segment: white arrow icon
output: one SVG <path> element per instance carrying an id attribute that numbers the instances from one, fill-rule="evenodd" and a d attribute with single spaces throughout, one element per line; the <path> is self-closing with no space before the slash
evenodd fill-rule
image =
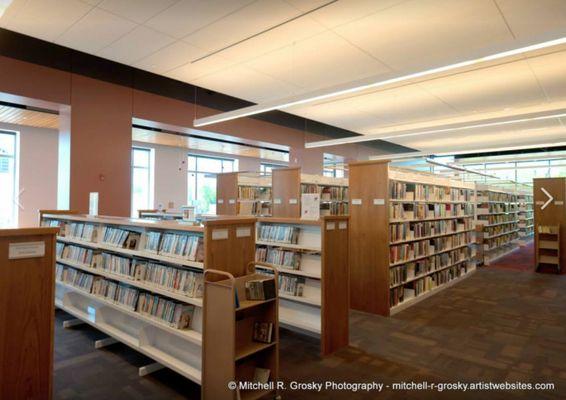
<path id="1" fill-rule="evenodd" d="M 554 199 L 550 193 L 548 191 L 541 187 L 541 190 L 547 195 L 548 199 L 541 207 L 541 210 L 544 210 Z"/>

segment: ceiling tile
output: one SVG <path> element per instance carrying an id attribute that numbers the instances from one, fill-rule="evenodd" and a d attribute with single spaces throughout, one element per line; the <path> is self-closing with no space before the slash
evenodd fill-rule
<path id="1" fill-rule="evenodd" d="M 329 30 L 311 38 L 298 42 L 294 45 L 288 46 L 274 53 L 268 53 L 245 64 L 266 74 L 312 91 L 327 88 L 361 79 L 370 76 L 388 73 L 388 69 L 374 59 L 334 34 Z"/>
<path id="2" fill-rule="evenodd" d="M 115 41 L 133 29 L 136 25 L 132 22 L 112 14 L 106 11 L 94 8 L 83 18 L 57 39 L 56 43 L 85 52 L 93 54 L 104 47 Z"/>
<path id="3" fill-rule="evenodd" d="M 461 112 L 466 113 L 492 111 L 512 107 L 532 105 L 542 103 L 546 100 L 530 68 L 524 60 L 511 63 L 463 73 L 451 76 L 419 83 L 420 86 Z"/>
<path id="4" fill-rule="evenodd" d="M 152 72 L 160 74 L 177 68 L 204 54 L 203 50 L 181 41 L 178 41 L 161 49 L 135 63 L 134 66 Z"/>
<path id="5" fill-rule="evenodd" d="M 217 50 L 251 36 L 280 23 L 301 13 L 300 11 L 281 0 L 258 0 L 209 25 L 182 39 L 189 43 L 210 51 Z"/>
<path id="6" fill-rule="evenodd" d="M 307 118 L 317 121 L 323 121 L 331 125 L 361 133 L 375 126 L 383 123 L 383 120 L 375 116 L 352 108 L 348 109 L 339 107 L 334 107 L 330 105 L 313 105 L 315 106 L 304 107 L 297 109 L 293 109 L 292 113 Z"/>
<path id="7" fill-rule="evenodd" d="M 151 29 L 144 26 L 139 26 L 109 46 L 99 51 L 97 55 L 117 61 L 122 63 L 129 64 L 133 63 L 159 50 L 172 43 L 175 40 L 166 35 Z"/>
<path id="8" fill-rule="evenodd" d="M 168 77 L 189 83 L 193 83 L 195 80 L 210 74 L 213 74 L 221 70 L 233 65 L 233 62 L 217 55 L 215 55 L 195 63 L 191 63 L 189 62 L 164 74 Z"/>
<path id="9" fill-rule="evenodd" d="M 420 71 L 461 61 L 483 55 L 490 54 L 504 43 L 512 44 L 513 39 L 492 0 L 457 1 L 449 0 L 418 0 L 404 3 L 336 28 L 337 33 L 401 73 Z"/>
<path id="10" fill-rule="evenodd" d="M 285 83 L 248 68 L 240 66 L 228 68 L 194 81 L 193 83 L 199 86 L 231 95 L 237 96 L 246 100 L 254 102 L 263 102 L 289 96 L 295 93 L 297 89 L 291 85 Z"/>
<path id="11" fill-rule="evenodd" d="M 125 18 L 129 19 L 138 23 L 142 23 L 176 3 L 179 0 L 104 0 L 97 6 Z"/>
<path id="12" fill-rule="evenodd" d="M 182 0 L 147 21 L 146 25 L 152 28 L 180 39 L 228 15 L 238 9 L 252 2 L 252 0 Z"/>
<path id="13" fill-rule="evenodd" d="M 29 0 L 25 1 L 19 0 L 10 5 L 2 19 L 2 26 L 14 31 L 49 41 L 53 41 L 66 30 L 91 10 L 92 6 L 85 3 L 79 0 Z"/>
<path id="14" fill-rule="evenodd" d="M 566 51 L 557 53 L 550 54 L 534 58 L 528 60 L 529 64 L 536 75 L 539 82 L 543 88 L 545 93 L 551 101 L 558 101 L 566 99 Z"/>
<path id="15" fill-rule="evenodd" d="M 520 40 L 526 40 L 530 43 L 535 43 L 565 36 L 566 34 L 566 1 L 562 0 L 496 0 L 506 20 L 516 37 Z"/>

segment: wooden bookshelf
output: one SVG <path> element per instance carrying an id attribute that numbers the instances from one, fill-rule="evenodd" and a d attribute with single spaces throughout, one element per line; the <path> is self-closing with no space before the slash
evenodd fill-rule
<path id="1" fill-rule="evenodd" d="M 475 223 L 477 228 L 480 251 L 483 256 L 480 260 L 485 265 L 489 265 L 498 259 L 516 250 L 519 244 L 519 207 L 518 196 L 515 191 L 509 191 L 493 186 L 476 184 L 476 218 Z"/>
<path id="2" fill-rule="evenodd" d="M 566 178 L 561 177 L 559 178 L 537 178 L 533 179 L 534 220 L 535 233 L 539 231 L 539 226 L 555 226 L 559 227 L 559 234 L 558 245 L 559 249 L 558 256 L 560 269 L 561 273 L 566 273 L 566 233 L 566 204 Z M 535 234 L 535 249 L 540 249 L 539 237 Z M 535 265 L 539 265 L 540 261 L 537 250 L 535 253 Z M 552 198 L 551 200 L 546 193 L 548 193 Z"/>
<path id="3" fill-rule="evenodd" d="M 197 383 L 201 382 L 201 368 L 203 316 L 203 270 L 210 268 L 230 272 L 235 278 L 246 274 L 246 266 L 254 258 L 255 219 L 239 217 L 211 218 L 196 226 L 178 221 L 163 221 L 102 216 L 97 217 L 75 214 L 54 214 L 42 213 L 42 226 L 58 227 L 55 304 L 68 313 L 154 360 L 161 366 L 170 368 Z M 169 314 L 153 315 L 150 307 L 142 308 L 143 304 L 158 300 L 170 309 Z M 190 316 L 190 326 L 184 326 L 171 318 L 173 311 Z M 188 251 L 174 251 L 182 248 Z"/>
<path id="4" fill-rule="evenodd" d="M 539 271 L 544 267 L 548 267 L 554 270 L 559 274 L 561 273 L 560 246 L 561 237 L 559 225 L 554 225 L 548 226 L 538 225 L 537 229 L 536 252 L 536 258 L 537 262 L 536 266 L 536 270 Z"/>
<path id="5" fill-rule="evenodd" d="M 230 173 L 217 174 L 217 215 L 264 216 L 270 216 L 272 212 L 272 187 L 271 176 L 261 174 L 252 172 L 234 172 Z"/>
<path id="6" fill-rule="evenodd" d="M 518 212 L 519 246 L 525 246 L 534 239 L 534 205 L 532 192 L 526 193 L 525 191 L 517 194 Z"/>
<path id="7" fill-rule="evenodd" d="M 143 219 L 166 220 L 177 220 L 183 218 L 183 212 L 164 211 L 160 211 L 156 209 L 154 210 L 138 210 L 138 218 Z"/>
<path id="8" fill-rule="evenodd" d="M 319 220 L 313 221 L 294 218 L 258 218 L 256 233 L 256 261 L 267 262 L 279 271 L 279 321 L 281 326 L 321 338 L 321 355 L 329 354 L 349 344 L 349 286 L 348 282 L 349 254 L 349 216 L 325 216 Z M 296 240 L 289 240 L 289 234 L 293 234 Z"/>
<path id="9" fill-rule="evenodd" d="M 430 174 L 392 168 L 386 160 L 349 163 L 350 179 L 350 291 L 352 308 L 363 311 L 387 316 L 400 311 L 471 274 L 475 269 L 475 247 L 473 235 L 473 184 Z"/>
<path id="10" fill-rule="evenodd" d="M 2 346 L 0 353 L 0 399 L 52 399 L 53 349 L 53 327 L 54 315 L 53 302 L 56 228 L 24 228 L 22 229 L 0 229 L 0 342 Z"/>
<path id="11" fill-rule="evenodd" d="M 273 217 L 301 218 L 301 195 L 305 193 L 318 193 L 320 196 L 320 216 L 333 215 L 348 215 L 349 205 L 348 179 L 344 178 L 335 178 L 301 173 L 300 167 L 293 168 L 280 168 L 273 170 L 272 174 L 273 190 Z"/>
<path id="12" fill-rule="evenodd" d="M 269 396 L 275 399 L 279 365 L 278 298 L 265 300 L 246 300 L 245 283 L 257 279 L 265 279 L 265 275 L 255 273 L 252 262 L 250 273 L 236 278 L 230 273 L 210 269 L 205 271 L 205 281 L 203 337 L 203 372 L 202 399 L 256 399 Z M 253 382 L 256 368 L 269 370 L 269 378 L 262 386 L 254 390 L 232 390 L 228 388 L 228 382 Z M 269 323 L 272 327 L 271 341 L 266 343 L 253 340 L 255 323 Z M 276 283 L 278 278 L 277 270 L 271 269 Z M 234 301 L 238 297 L 238 304 Z"/>

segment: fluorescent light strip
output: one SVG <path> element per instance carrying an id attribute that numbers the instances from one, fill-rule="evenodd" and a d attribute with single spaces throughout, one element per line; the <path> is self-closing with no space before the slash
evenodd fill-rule
<path id="1" fill-rule="evenodd" d="M 283 109 L 334 97 L 389 85 L 424 77 L 435 74 L 451 71 L 457 69 L 471 66 L 482 63 L 522 54 L 533 51 L 564 44 L 566 43 L 566 37 L 556 39 L 527 46 L 457 63 L 430 69 L 385 80 L 334 91 L 300 99 L 292 98 L 289 100 L 282 100 L 246 107 L 236 110 L 194 120 L 194 126 L 199 127 L 258 114 L 279 109 Z"/>

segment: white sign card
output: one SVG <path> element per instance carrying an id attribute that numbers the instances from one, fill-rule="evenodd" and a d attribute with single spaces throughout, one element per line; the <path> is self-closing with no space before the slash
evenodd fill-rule
<path id="1" fill-rule="evenodd" d="M 224 199 L 218 199 L 217 202 L 219 204 L 224 204 Z"/>
<path id="2" fill-rule="evenodd" d="M 295 198 L 290 198 L 289 200 L 289 204 L 297 204 L 298 202 L 299 201 Z"/>
<path id="3" fill-rule="evenodd" d="M 555 201 L 555 203 L 553 203 L 557 206 L 561 206 L 565 204 L 564 203 L 563 201 Z"/>
<path id="4" fill-rule="evenodd" d="M 229 204 L 235 204 L 236 202 L 236 200 L 234 199 L 229 199 Z"/>
<path id="5" fill-rule="evenodd" d="M 89 215 L 93 216 L 97 216 L 98 215 L 98 211 L 99 193 L 97 192 L 91 192 L 89 196 Z"/>
<path id="6" fill-rule="evenodd" d="M 360 199 L 352 199 L 352 205 L 360 205 L 362 204 L 362 200 Z"/>
<path id="7" fill-rule="evenodd" d="M 229 236 L 228 229 L 213 229 L 212 232 L 212 240 L 223 240 L 228 239 L 228 234 Z"/>
<path id="8" fill-rule="evenodd" d="M 320 216 L 320 195 L 317 193 L 306 193 L 301 195 L 301 219 L 312 220 L 318 220 Z"/>
<path id="9" fill-rule="evenodd" d="M 339 229 L 342 230 L 347 229 L 347 223 L 346 221 L 342 221 L 340 222 L 339 223 Z"/>
<path id="10" fill-rule="evenodd" d="M 37 241 L 35 242 L 27 242 L 13 243 L 9 243 L 9 252 L 8 258 L 11 259 L 36 258 L 45 256 L 45 241 Z"/>
<path id="11" fill-rule="evenodd" d="M 236 230 L 236 237 L 250 237 L 251 235 L 251 228 L 249 227 L 238 227 Z"/>
<path id="12" fill-rule="evenodd" d="M 373 201 L 373 205 L 383 205 L 385 204 L 385 200 L 382 198 L 374 198 Z"/>
<path id="13" fill-rule="evenodd" d="M 281 204 L 282 202 L 281 198 L 274 198 L 274 204 Z"/>
<path id="14" fill-rule="evenodd" d="M 334 230 L 335 228 L 335 223 L 333 222 L 327 222 L 326 226 L 326 230 Z"/>

